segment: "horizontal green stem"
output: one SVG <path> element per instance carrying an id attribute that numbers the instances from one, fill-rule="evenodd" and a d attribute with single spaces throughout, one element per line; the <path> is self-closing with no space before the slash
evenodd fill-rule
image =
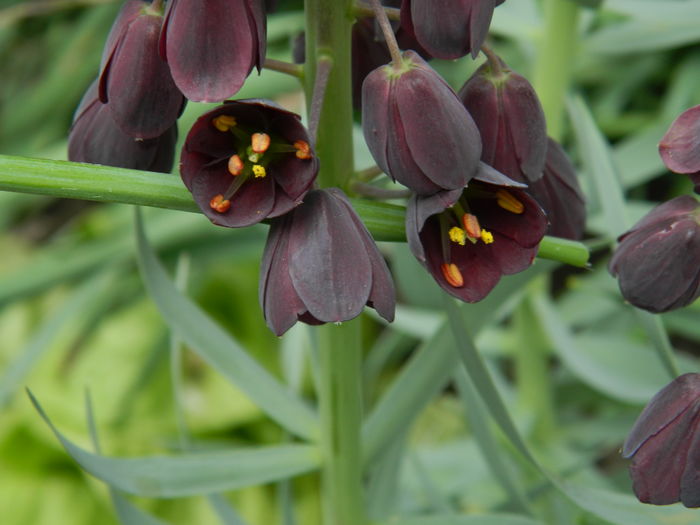
<path id="1" fill-rule="evenodd" d="M 164 208 L 193 212 L 200 211 L 178 176 L 174 175 L 71 162 L 8 156 L 0 155 L 0 190 L 103 202 L 112 202 Z M 401 206 L 362 199 L 352 198 L 351 203 L 377 241 L 405 242 L 404 216 L 406 210 Z M 538 257 L 562 262 L 573 266 L 586 267 L 588 263 L 589 251 L 582 243 L 546 236 L 540 244 Z"/>

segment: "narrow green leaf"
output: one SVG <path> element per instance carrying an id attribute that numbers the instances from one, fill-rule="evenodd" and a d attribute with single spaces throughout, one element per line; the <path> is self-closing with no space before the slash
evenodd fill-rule
<path id="1" fill-rule="evenodd" d="M 215 323 L 191 300 L 179 293 L 166 274 L 145 236 L 141 216 L 137 208 L 135 224 L 138 246 L 138 260 L 146 287 L 171 330 L 203 358 L 245 392 L 263 410 L 287 430 L 301 437 L 312 438 L 318 435 L 318 417 L 296 394 L 283 385 L 244 351 L 230 335 Z"/>
<path id="2" fill-rule="evenodd" d="M 267 483 L 315 470 L 320 466 L 320 454 L 316 447 L 308 445 L 294 445 L 272 446 L 226 452 L 184 454 L 170 457 L 156 456 L 133 458 L 112 458 L 91 453 L 71 442 L 54 426 L 32 393 L 28 391 L 32 403 L 67 451 L 69 455 L 87 471 L 116 489 L 132 494 L 149 497 L 170 498 L 214 493 Z"/>
<path id="3" fill-rule="evenodd" d="M 474 516 L 433 516 L 414 518 L 405 518 L 384 523 L 380 525 L 544 525 L 541 521 L 515 515 L 501 514 L 490 514 L 492 515 Z"/>
<path id="4" fill-rule="evenodd" d="M 224 497 L 220 494 L 214 494 L 207 497 L 210 503 L 223 525 L 246 525 L 246 523 L 232 507 Z"/>

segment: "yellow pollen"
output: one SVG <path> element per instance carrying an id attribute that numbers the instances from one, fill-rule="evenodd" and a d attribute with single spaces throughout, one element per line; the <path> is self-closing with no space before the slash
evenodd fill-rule
<path id="1" fill-rule="evenodd" d="M 509 192 L 501 189 L 496 192 L 497 204 L 502 208 L 515 214 L 522 214 L 524 211 L 524 206 L 522 202 L 521 202 Z"/>
<path id="2" fill-rule="evenodd" d="M 443 263 L 441 266 L 442 273 L 448 283 L 452 286 L 457 288 L 464 285 L 464 280 L 462 275 L 458 267 L 453 263 Z"/>
<path id="3" fill-rule="evenodd" d="M 299 141 L 295 141 L 293 145 L 296 150 L 296 157 L 303 160 L 311 159 L 312 157 L 311 151 L 310 147 L 308 143 L 302 140 L 297 140 Z"/>
<path id="4" fill-rule="evenodd" d="M 229 131 L 231 128 L 236 126 L 237 124 L 235 117 L 228 115 L 220 115 L 212 120 L 212 123 L 216 129 L 222 132 Z"/>
<path id="5" fill-rule="evenodd" d="M 255 178 L 262 178 L 266 176 L 266 170 L 264 166 L 257 164 L 253 166 L 252 170 Z"/>
<path id="6" fill-rule="evenodd" d="M 224 199 L 224 195 L 218 194 L 213 197 L 210 201 L 210 207 L 214 210 L 220 213 L 225 213 L 230 209 L 231 205 L 230 201 L 228 199 Z"/>
<path id="7" fill-rule="evenodd" d="M 450 229 L 448 233 L 451 241 L 459 244 L 460 245 L 465 245 L 466 235 L 465 231 L 461 228 L 455 226 Z"/>
<path id="8" fill-rule="evenodd" d="M 271 143 L 271 139 L 269 135 L 265 133 L 254 133 L 251 137 L 251 146 L 253 152 L 261 154 L 267 151 Z"/>
<path id="9" fill-rule="evenodd" d="M 482 241 L 486 244 L 490 244 L 494 242 L 494 239 L 493 234 L 482 228 L 481 232 L 480 237 Z"/>
<path id="10" fill-rule="evenodd" d="M 242 172 L 244 168 L 244 164 L 240 156 L 236 155 L 232 155 L 229 159 L 228 164 L 228 170 L 231 175 L 236 176 Z"/>

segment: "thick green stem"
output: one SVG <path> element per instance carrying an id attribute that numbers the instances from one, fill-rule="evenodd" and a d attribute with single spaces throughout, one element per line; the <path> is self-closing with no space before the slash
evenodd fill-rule
<path id="1" fill-rule="evenodd" d="M 362 417 L 360 324 L 356 321 L 350 321 L 338 326 L 330 324 L 320 327 L 319 349 L 321 370 L 320 387 L 320 412 L 322 424 L 322 446 L 324 458 L 323 479 L 324 519 L 325 525 L 363 525 L 366 521 L 362 481 L 362 460 L 360 438 Z"/>
<path id="2" fill-rule="evenodd" d="M 313 88 L 319 59 L 332 60 L 332 64 L 325 90 L 325 97 L 320 116 L 316 146 L 316 151 L 321 161 L 321 170 L 319 176 L 320 187 L 336 186 L 346 190 L 354 170 L 353 163 L 352 130 L 353 123 L 351 75 L 351 29 L 353 21 L 353 2 L 348 0 L 305 0 L 306 22 L 306 70 L 305 75 L 307 103 L 311 108 Z"/>
<path id="3" fill-rule="evenodd" d="M 361 439 L 362 401 L 360 376 L 361 358 L 360 323 L 351 320 L 339 326 L 327 325 L 320 327 L 319 350 L 320 373 L 319 402 L 321 410 L 322 432 L 321 439 L 323 454 L 322 487 L 324 518 L 325 525 L 363 525 L 366 521 L 362 482 Z M 351 79 L 351 28 L 353 21 L 353 2 L 349 0 L 305 0 L 306 22 L 306 94 L 308 107 L 314 107 L 313 93 L 319 64 L 330 65 L 320 112 L 316 136 L 316 149 L 321 165 L 318 184 L 322 187 L 336 186 L 346 190 L 354 172 L 352 132 L 353 123 Z"/>
<path id="4" fill-rule="evenodd" d="M 534 70 L 533 84 L 542 104 L 547 121 L 548 135 L 557 140 L 561 140 L 564 127 L 564 113 L 565 97 L 570 85 L 573 61 L 578 41 L 578 31 L 577 27 L 579 8 L 575 1 L 568 0 L 543 0 L 544 18 L 543 32 L 539 42 L 536 64 Z"/>

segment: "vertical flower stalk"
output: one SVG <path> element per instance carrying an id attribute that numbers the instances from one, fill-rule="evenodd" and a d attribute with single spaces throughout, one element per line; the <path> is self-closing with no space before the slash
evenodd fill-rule
<path id="1" fill-rule="evenodd" d="M 364 525 L 366 521 L 362 484 L 360 434 L 362 410 L 360 387 L 361 348 L 360 325 L 357 321 L 349 321 L 340 326 L 326 325 L 319 327 L 319 359 L 321 370 L 319 397 L 321 420 L 321 442 L 323 454 L 322 483 L 324 521 L 325 525 Z M 352 0 L 305 0 L 306 24 L 306 65 L 305 74 L 307 106 L 311 107 L 318 61 L 322 59 L 331 63 L 317 130 L 315 147 L 321 163 L 319 182 L 321 187 L 335 186 L 346 189 L 353 170 L 351 54 L 351 34 L 352 18 L 348 16 L 353 4 Z"/>

